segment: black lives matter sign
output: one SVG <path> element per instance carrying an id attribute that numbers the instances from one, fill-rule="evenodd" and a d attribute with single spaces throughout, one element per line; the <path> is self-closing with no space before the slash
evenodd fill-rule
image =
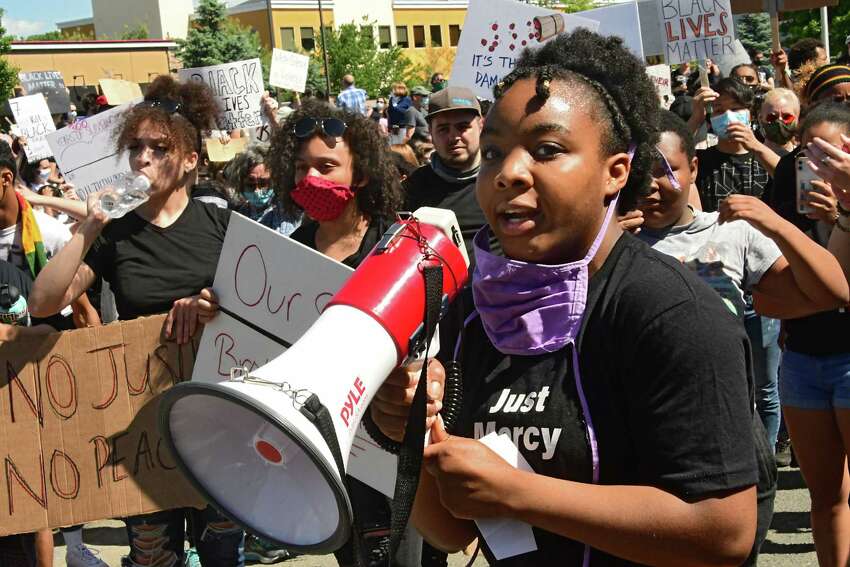
<path id="1" fill-rule="evenodd" d="M 68 92 L 61 73 L 57 71 L 37 71 L 33 72 L 19 72 L 18 77 L 25 95 L 32 95 L 40 93 L 45 97 L 51 114 L 63 114 L 68 112 L 70 107 L 70 100 Z"/>
<path id="2" fill-rule="evenodd" d="M 261 63 L 259 59 L 248 60 L 205 67 L 181 69 L 178 74 L 181 82 L 195 81 L 204 83 L 210 88 L 219 105 L 218 128 L 224 130 L 258 127 L 262 125 L 261 99 L 264 89 Z"/>

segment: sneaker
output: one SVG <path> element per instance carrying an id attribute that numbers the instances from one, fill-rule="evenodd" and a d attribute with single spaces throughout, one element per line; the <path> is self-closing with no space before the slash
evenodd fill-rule
<path id="1" fill-rule="evenodd" d="M 791 465 L 792 461 L 792 449 L 790 440 L 786 439 L 781 439 L 776 443 L 775 454 L 776 467 L 787 467 Z"/>
<path id="2" fill-rule="evenodd" d="M 84 544 L 80 544 L 75 546 L 67 548 L 65 558 L 67 567 L 109 567 L 108 564 L 97 557 L 98 553 L 90 549 Z"/>
<path id="3" fill-rule="evenodd" d="M 258 562 L 262 564 L 274 564 L 294 557 L 294 555 L 287 550 L 276 546 L 256 536 L 250 534 L 246 536 L 244 550 L 245 561 Z"/>
<path id="4" fill-rule="evenodd" d="M 184 556 L 184 567 L 201 567 L 201 562 L 198 554 L 196 548 L 190 548 L 185 551 Z"/>

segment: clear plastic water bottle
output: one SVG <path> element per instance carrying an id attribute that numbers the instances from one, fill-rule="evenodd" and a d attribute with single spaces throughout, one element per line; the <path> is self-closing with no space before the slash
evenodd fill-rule
<path id="1" fill-rule="evenodd" d="M 151 186 L 150 180 L 143 174 L 131 172 L 120 179 L 112 186 L 103 191 L 99 198 L 99 206 L 112 220 L 122 217 L 148 200 Z"/>

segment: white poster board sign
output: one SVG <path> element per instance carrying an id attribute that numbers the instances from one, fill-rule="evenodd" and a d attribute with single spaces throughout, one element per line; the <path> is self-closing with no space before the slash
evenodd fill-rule
<path id="1" fill-rule="evenodd" d="M 510 0 L 470 0 L 451 75 L 450 84 L 471 89 L 480 98 L 493 100 L 493 87 L 501 81 L 503 77 L 511 72 L 523 48 L 540 46 L 562 32 L 568 32 L 580 27 L 596 31 L 599 25 L 596 21 Z"/>
<path id="2" fill-rule="evenodd" d="M 723 76 L 729 76 L 732 68 L 740 64 L 747 64 L 751 63 L 751 59 L 746 49 L 738 39 L 735 39 L 733 46 L 733 52 L 716 61 L 720 69 Z"/>
<path id="3" fill-rule="evenodd" d="M 644 60 L 644 52 L 640 16 L 637 2 L 633 1 L 589 10 L 576 13 L 572 15 L 599 21 L 598 33 L 605 36 L 615 36 L 623 39 L 626 47 L 643 62 Z M 657 34 L 657 27 L 653 27 L 649 33 Z"/>
<path id="4" fill-rule="evenodd" d="M 74 185 L 80 198 L 84 200 L 88 194 L 99 191 L 113 183 L 131 170 L 127 154 L 117 152 L 115 141 L 116 131 L 120 126 L 124 113 L 141 99 L 116 107 L 89 117 L 80 118 L 74 123 L 48 135 L 47 140 L 66 181 Z"/>
<path id="5" fill-rule="evenodd" d="M 275 48 L 273 52 L 269 79 L 269 83 L 273 86 L 301 93 L 305 91 L 308 72 L 309 57 L 304 55 Z"/>
<path id="6" fill-rule="evenodd" d="M 9 104 L 19 131 L 19 135 L 25 137 L 27 142 L 25 151 L 29 164 L 54 155 L 46 139 L 48 134 L 56 130 L 45 99 L 43 94 L 37 94 L 10 99 Z"/>
<path id="7" fill-rule="evenodd" d="M 647 66 L 645 71 L 655 86 L 662 104 L 665 108 L 669 108 L 673 101 L 673 97 L 671 81 L 671 71 L 669 66 L 665 64 L 659 65 Z"/>
<path id="8" fill-rule="evenodd" d="M 195 81 L 202 82 L 208 85 L 219 104 L 218 128 L 225 130 L 256 127 L 262 125 L 261 99 L 264 89 L 260 58 L 200 68 L 187 68 L 179 70 L 179 78 L 181 82 Z"/>
<path id="9" fill-rule="evenodd" d="M 312 325 L 333 295 L 351 275 L 352 269 L 239 214 L 233 214 L 225 237 L 213 287 L 218 297 L 222 312 L 204 328 L 191 380 L 203 382 L 218 382 L 228 379 L 232 368 L 257 369 L 281 354 Z M 394 490 L 397 458 L 376 445 L 360 426 L 349 459 L 347 473 L 391 497 Z"/>
<path id="10" fill-rule="evenodd" d="M 664 55 L 666 63 L 670 65 L 709 58 L 716 60 L 734 52 L 734 28 L 730 0 L 715 0 L 700 2 L 689 0 L 659 0 L 658 7 L 660 23 L 660 30 L 664 43 Z"/>

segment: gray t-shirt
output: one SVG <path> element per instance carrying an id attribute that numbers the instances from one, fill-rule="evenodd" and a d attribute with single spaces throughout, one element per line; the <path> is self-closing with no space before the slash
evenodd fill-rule
<path id="1" fill-rule="evenodd" d="M 636 235 L 657 251 L 676 258 L 692 270 L 718 292 L 733 313 L 740 316 L 744 315 L 744 292 L 751 292 L 765 274 L 782 254 L 775 243 L 747 222 L 742 220 L 718 224 L 718 213 L 707 213 L 694 211 L 695 218 L 690 224 L 672 227 L 663 231 L 656 231 L 644 228 Z"/>

